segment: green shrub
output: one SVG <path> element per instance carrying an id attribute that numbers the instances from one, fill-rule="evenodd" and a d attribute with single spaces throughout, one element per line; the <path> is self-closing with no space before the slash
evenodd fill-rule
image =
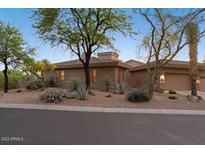
<path id="1" fill-rule="evenodd" d="M 174 95 L 171 95 L 167 98 L 172 99 L 176 99 L 178 98 Z"/>
<path id="2" fill-rule="evenodd" d="M 108 91 L 107 92 L 111 90 L 113 85 L 112 79 L 108 77 L 106 78 L 102 81 L 101 89 L 104 91 Z"/>
<path id="3" fill-rule="evenodd" d="M 167 93 L 172 94 L 176 94 L 178 93 L 174 90 L 169 90 L 169 92 Z"/>
<path id="4" fill-rule="evenodd" d="M 74 79 L 75 80 L 71 80 L 69 87 L 69 90 L 71 91 L 75 91 L 79 88 L 77 87 L 82 84 L 82 81 Z"/>
<path id="5" fill-rule="evenodd" d="M 77 90 L 78 96 L 80 100 L 86 100 L 88 96 L 89 92 L 90 91 L 86 89 L 86 85 L 82 84 L 78 86 Z"/>
<path id="6" fill-rule="evenodd" d="M 33 81 L 29 83 L 27 87 L 27 89 L 35 90 L 38 89 L 45 88 L 45 83 L 41 81 Z"/>
<path id="7" fill-rule="evenodd" d="M 137 89 L 131 89 L 131 90 L 127 92 L 126 97 L 127 100 L 133 102 L 146 102 L 150 100 L 150 96 L 149 98 L 147 91 L 144 89 L 139 89 L 135 88 Z"/>
<path id="8" fill-rule="evenodd" d="M 42 94 L 39 96 L 41 101 L 43 101 L 45 103 L 57 103 L 61 101 L 62 101 L 62 96 L 63 98 L 62 91 L 63 90 L 59 90 L 49 89 L 51 90 L 47 90 L 46 93 Z"/>

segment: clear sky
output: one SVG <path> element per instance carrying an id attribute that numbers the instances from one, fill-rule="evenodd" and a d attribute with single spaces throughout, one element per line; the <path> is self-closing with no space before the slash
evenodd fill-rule
<path id="1" fill-rule="evenodd" d="M 1 20 L 6 23 L 8 22 L 13 26 L 17 27 L 21 32 L 22 33 L 25 40 L 28 44 L 34 47 L 37 47 L 37 52 L 36 59 L 40 60 L 43 59 L 47 59 L 51 62 L 58 62 L 68 60 L 75 58 L 75 57 L 70 56 L 72 55 L 67 52 L 61 48 L 51 48 L 51 46 L 42 41 L 35 32 L 36 31 L 32 27 L 33 20 L 30 18 L 32 13 L 32 9 L 0 9 L 0 20 Z M 116 48 L 120 51 L 119 56 L 120 54 L 120 59 L 124 61 L 131 59 L 142 60 L 137 53 L 137 46 L 141 37 L 141 35 L 137 36 L 137 40 L 133 40 L 132 38 L 128 37 L 126 37 L 126 38 L 119 34 L 116 35 L 116 40 L 114 43 L 115 48 Z M 146 24 L 138 17 L 133 20 L 134 24 L 134 30 L 137 31 L 141 30 L 146 31 Z M 205 57 L 205 53 L 204 49 L 205 43 L 205 39 L 202 39 L 199 45 L 198 52 L 199 50 L 199 56 L 198 56 L 200 63 Z M 188 60 L 188 51 L 186 47 L 184 50 L 179 53 L 175 59 L 182 60 Z M 132 14 L 132 13 L 131 9 L 126 9 L 127 14 Z M 200 27 L 203 28 L 205 27 Z"/>

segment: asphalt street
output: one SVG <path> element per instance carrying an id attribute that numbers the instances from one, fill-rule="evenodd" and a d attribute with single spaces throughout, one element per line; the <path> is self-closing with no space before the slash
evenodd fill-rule
<path id="1" fill-rule="evenodd" d="M 154 114 L 142 114 L 120 113 L 106 113 L 84 112 L 38 110 L 20 109 L 6 109 L 0 108 L 0 144 L 36 144 L 41 145 L 50 144 L 87 145 L 92 145 L 101 144 L 105 145 L 122 144 L 142 145 L 146 144 L 153 145 L 166 144 L 170 145 L 177 144 L 205 144 L 205 115 L 176 115 Z"/>

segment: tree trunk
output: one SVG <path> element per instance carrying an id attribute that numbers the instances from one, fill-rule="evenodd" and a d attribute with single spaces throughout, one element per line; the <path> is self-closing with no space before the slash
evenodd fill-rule
<path id="1" fill-rule="evenodd" d="M 197 91 L 196 80 L 192 80 L 192 84 L 191 95 L 197 96 L 195 95 L 197 95 Z"/>
<path id="2" fill-rule="evenodd" d="M 3 64 L 5 65 L 5 69 L 3 70 L 4 78 L 4 93 L 8 93 L 8 89 L 9 85 L 8 80 L 8 73 L 7 75 L 8 70 L 8 66 L 6 62 Z"/>
<path id="3" fill-rule="evenodd" d="M 153 97 L 155 85 L 155 75 L 151 73 L 149 79 L 148 84 L 147 88 L 148 86 L 148 94 L 151 100 L 152 96 Z"/>
<path id="4" fill-rule="evenodd" d="M 147 85 L 148 89 L 148 94 L 151 100 L 152 96 L 153 98 L 154 90 L 159 90 L 160 88 L 160 84 L 159 75 L 160 77 L 159 71 L 160 73 L 159 69 L 160 70 L 157 65 L 156 65 L 154 70 L 150 71 L 152 70 L 147 71 L 149 72 L 149 76 L 148 87 Z"/>
<path id="5" fill-rule="evenodd" d="M 85 80 L 86 85 L 86 89 L 90 91 L 90 73 L 89 64 L 85 64 L 84 66 Z"/>
<path id="6" fill-rule="evenodd" d="M 196 81 L 198 77 L 198 68 L 197 63 L 198 65 L 197 58 L 197 51 L 198 53 L 196 45 L 193 42 L 193 44 L 191 43 L 189 48 L 190 52 L 189 50 L 190 54 L 189 52 L 190 56 L 190 68 L 191 84 L 191 95 L 192 95 L 196 96 L 197 94 L 197 88 Z"/>

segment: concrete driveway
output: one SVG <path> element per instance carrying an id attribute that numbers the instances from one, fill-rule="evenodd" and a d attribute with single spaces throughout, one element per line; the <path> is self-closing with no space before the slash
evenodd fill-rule
<path id="1" fill-rule="evenodd" d="M 178 94 L 181 94 L 186 96 L 192 93 L 190 92 L 192 91 L 188 90 L 186 91 L 177 91 Z M 201 96 L 205 101 L 205 92 L 199 91 L 197 91 L 198 95 Z"/>

